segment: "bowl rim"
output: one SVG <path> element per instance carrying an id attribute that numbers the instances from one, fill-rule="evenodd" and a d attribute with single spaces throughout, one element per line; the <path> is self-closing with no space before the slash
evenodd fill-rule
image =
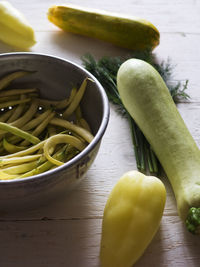
<path id="1" fill-rule="evenodd" d="M 24 184 L 38 181 L 42 179 L 48 179 L 50 175 L 54 175 L 60 171 L 64 169 L 69 168 L 74 165 L 82 158 L 91 152 L 95 146 L 97 146 L 103 136 L 108 124 L 110 115 L 110 107 L 107 95 L 103 87 L 93 74 L 92 74 L 79 64 L 67 59 L 57 56 L 49 54 L 44 53 L 32 52 L 9 52 L 0 54 L 0 60 L 5 57 L 6 58 L 18 56 L 27 57 L 42 57 L 64 62 L 74 66 L 82 71 L 87 75 L 93 80 L 94 80 L 97 86 L 101 96 L 102 100 L 103 107 L 103 111 L 101 123 L 99 128 L 92 141 L 88 144 L 86 148 L 73 158 L 67 162 L 60 166 L 58 166 L 54 169 L 46 171 L 46 172 L 27 177 L 23 178 L 16 179 L 10 180 L 0 180 L 0 186 L 3 185 Z"/>

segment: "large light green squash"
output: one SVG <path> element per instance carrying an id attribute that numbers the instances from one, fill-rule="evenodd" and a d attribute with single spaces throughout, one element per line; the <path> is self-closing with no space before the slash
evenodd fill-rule
<path id="1" fill-rule="evenodd" d="M 135 59 L 131 59 L 123 63 L 118 71 L 117 80 L 118 89 L 123 103 L 146 137 L 151 145 L 164 169 L 170 181 L 174 191 L 177 202 L 178 212 L 180 216 L 183 220 L 187 220 L 188 227 L 191 232 L 196 233 L 199 231 L 200 217 L 200 151 L 178 111 L 172 99 L 168 89 L 165 83 L 157 71 L 149 64 L 141 60 Z M 195 208 L 191 210 L 192 206 Z"/>

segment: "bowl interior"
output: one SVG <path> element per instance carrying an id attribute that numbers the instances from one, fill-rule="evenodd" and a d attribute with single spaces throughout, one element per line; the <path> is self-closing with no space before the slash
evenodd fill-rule
<path id="1" fill-rule="evenodd" d="M 33 73 L 25 77 L 15 80 L 10 87 L 14 88 L 18 88 L 26 86 L 39 88 L 40 93 L 42 98 L 45 98 L 55 100 L 59 100 L 68 97 L 73 86 L 80 86 L 81 82 L 88 76 L 96 82 L 89 82 L 85 93 L 81 103 L 82 111 L 84 116 L 87 120 L 91 127 L 93 133 L 95 136 L 102 124 L 102 120 L 108 115 L 108 105 L 106 97 L 102 87 L 92 75 L 81 67 L 71 62 L 47 55 L 24 53 L 14 53 L 12 54 L 5 54 L 0 56 L 0 78 L 13 71 L 22 70 L 32 71 Z"/>

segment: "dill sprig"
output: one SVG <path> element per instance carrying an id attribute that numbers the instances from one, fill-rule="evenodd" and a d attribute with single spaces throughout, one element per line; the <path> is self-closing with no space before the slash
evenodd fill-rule
<path id="1" fill-rule="evenodd" d="M 82 57 L 82 61 L 85 68 L 95 76 L 102 85 L 106 92 L 109 100 L 116 105 L 119 112 L 124 116 L 128 118 L 129 123 L 132 137 L 132 141 L 138 170 L 144 173 L 158 174 L 160 170 L 160 165 L 158 160 L 150 145 L 141 131 L 122 103 L 120 96 L 117 89 L 117 81 L 116 83 L 117 73 L 119 68 L 123 62 L 130 58 L 136 58 L 141 59 L 147 62 L 153 66 L 159 73 L 161 75 L 167 86 L 175 103 L 176 103 L 181 99 L 188 99 L 189 95 L 185 91 L 188 85 L 188 79 L 183 83 L 173 81 L 172 76 L 174 67 L 169 59 L 160 63 L 157 60 L 154 54 L 150 51 L 144 51 L 142 52 L 135 52 L 134 54 L 128 55 L 125 57 L 103 57 L 98 60 L 95 59 L 91 54 L 87 54 Z"/>

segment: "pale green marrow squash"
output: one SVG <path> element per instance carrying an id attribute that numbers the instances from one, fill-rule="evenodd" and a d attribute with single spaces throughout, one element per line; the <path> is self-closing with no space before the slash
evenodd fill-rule
<path id="1" fill-rule="evenodd" d="M 48 19 L 54 24 L 65 31 L 90 37 L 99 39 L 113 44 L 122 47 L 135 50 L 143 50 L 147 49 L 152 50 L 159 44 L 160 36 L 158 29 L 150 22 L 144 19 L 132 16 L 124 16 L 120 14 L 116 14 L 99 10 L 85 8 L 73 5 L 63 5 L 61 6 L 53 6 L 49 8 L 48 13 Z"/>
<path id="2" fill-rule="evenodd" d="M 172 99 L 168 89 L 165 83 L 157 71 L 149 64 L 141 60 L 135 59 L 130 59 L 121 65 L 117 77 L 117 85 L 123 103 L 130 114 L 136 122 L 144 134 L 151 145 L 165 171 L 171 183 L 177 202 L 178 212 L 181 218 L 187 222 L 187 228 L 194 233 L 199 233 L 200 217 L 200 151 L 178 111 Z"/>

